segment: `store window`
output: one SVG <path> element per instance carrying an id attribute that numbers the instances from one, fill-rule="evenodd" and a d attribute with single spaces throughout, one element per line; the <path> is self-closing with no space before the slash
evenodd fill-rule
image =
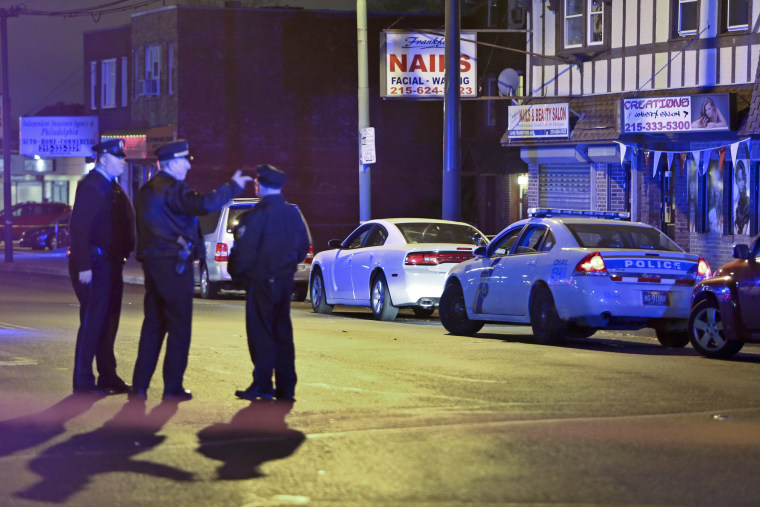
<path id="1" fill-rule="evenodd" d="M 698 23 L 698 0 L 673 0 L 674 4 L 675 35 L 681 37 L 692 36 L 697 33 Z"/>
<path id="2" fill-rule="evenodd" d="M 563 0 L 561 18 L 562 42 L 562 50 L 567 51 L 590 49 L 608 46 L 606 22 L 608 15 L 608 3 L 603 0 Z"/>
<path id="3" fill-rule="evenodd" d="M 738 160 L 733 171 L 732 200 L 732 204 L 731 209 L 732 213 L 733 233 L 746 235 L 750 234 L 750 173 L 747 160 Z"/>
<path id="4" fill-rule="evenodd" d="M 721 26 L 723 32 L 745 31 L 749 29 L 749 19 L 750 15 L 749 8 L 750 0 L 722 0 L 721 4 L 721 13 L 722 21 Z"/>
<path id="5" fill-rule="evenodd" d="M 114 108 L 116 105 L 116 58 L 101 61 L 101 108 Z"/>

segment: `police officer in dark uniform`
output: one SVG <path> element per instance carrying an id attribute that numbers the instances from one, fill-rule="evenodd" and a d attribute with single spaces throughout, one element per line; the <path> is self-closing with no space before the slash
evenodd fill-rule
<path id="1" fill-rule="evenodd" d="M 97 158 L 96 166 L 78 183 L 70 224 L 71 246 L 69 260 L 69 271 L 75 293 L 80 303 L 80 325 L 76 341 L 73 389 L 75 393 L 94 393 L 109 394 L 126 393 L 130 387 L 117 375 L 114 345 L 119 323 L 123 291 L 123 264 L 134 248 L 135 234 L 135 220 L 131 203 L 116 179 L 124 172 L 125 163 L 124 140 L 111 139 L 92 146 Z M 93 359 L 97 360 L 98 379 L 96 384 L 93 372 Z"/>
<path id="2" fill-rule="evenodd" d="M 295 356 L 292 325 L 290 315 L 290 302 L 294 287 L 294 277 L 298 263 L 303 261 L 310 244 L 308 233 L 298 209 L 284 200 L 280 189 L 289 180 L 284 173 L 271 165 L 257 166 L 260 202 L 240 217 L 227 268 L 235 280 L 247 284 L 246 315 L 246 327 L 249 351 L 254 365 L 253 382 L 247 389 L 235 391 L 236 396 L 243 399 L 254 400 L 258 399 L 271 400 L 276 396 L 278 400 L 293 401 L 297 378 L 295 368 Z M 273 374 L 276 382 L 273 387 Z"/>
<path id="3" fill-rule="evenodd" d="M 197 217 L 220 209 L 231 199 L 241 194 L 246 183 L 254 178 L 243 175 L 240 170 L 236 171 L 230 182 L 207 194 L 202 194 L 190 188 L 184 181 L 191 164 L 188 141 L 179 140 L 160 147 L 155 151 L 161 170 L 140 189 L 136 204 L 138 241 L 137 258 L 142 262 L 145 278 L 144 320 L 141 331 L 130 399 L 146 400 L 150 381 L 157 364 L 164 337 L 168 335 L 163 370 L 164 390 L 163 399 L 177 401 L 189 400 L 193 395 L 183 387 L 183 378 L 187 363 L 191 337 L 192 301 L 194 286 L 192 259 L 205 257 L 204 243 L 199 230 Z"/>

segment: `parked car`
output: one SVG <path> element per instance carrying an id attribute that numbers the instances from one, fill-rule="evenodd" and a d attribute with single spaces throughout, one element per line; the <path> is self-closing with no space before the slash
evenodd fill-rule
<path id="1" fill-rule="evenodd" d="M 48 249 L 53 250 L 57 248 L 70 246 L 70 236 L 69 227 L 70 213 L 66 213 L 47 225 L 28 229 L 22 233 L 20 240 L 19 245 L 23 247 L 28 247 L 34 250 Z"/>
<path id="2" fill-rule="evenodd" d="M 20 239 L 24 231 L 43 226 L 49 225 L 64 215 L 70 214 L 72 208 L 66 204 L 53 202 L 43 203 L 29 201 L 12 206 L 11 210 L 12 220 L 12 238 L 14 241 Z M 0 223 L 0 242 L 4 241 L 4 223 Z"/>
<path id="3" fill-rule="evenodd" d="M 700 257 L 685 252 L 658 229 L 644 223 L 624 221 L 628 213 L 543 209 L 529 209 L 529 218 L 510 225 L 486 246 L 475 250 L 475 258 L 455 266 L 448 277 L 439 308 L 440 321 L 449 332 L 460 335 L 473 335 L 487 322 L 530 324 L 537 343 L 558 344 L 568 335 L 589 337 L 598 329 L 625 329 L 654 328 L 662 346 L 682 347 L 688 344 L 687 325 L 691 292 L 696 284 L 710 275 L 709 265 Z"/>
<path id="4" fill-rule="evenodd" d="M 194 263 L 194 272 L 196 285 L 200 287 L 200 296 L 205 299 L 217 297 L 221 290 L 241 290 L 245 289 L 232 280 L 227 270 L 228 256 L 234 242 L 233 232 L 240 216 L 260 202 L 258 198 L 238 198 L 231 201 L 218 211 L 198 218 L 205 245 L 206 258 Z M 294 300 L 304 301 L 308 293 L 308 288 L 310 268 L 313 255 L 313 248 L 310 244 L 310 250 L 303 262 L 298 265 L 298 269 L 295 275 L 295 284 Z M 304 218 L 304 224 L 308 232 L 308 224 Z M 309 231 L 309 236 L 311 243 L 311 236 Z"/>
<path id="5" fill-rule="evenodd" d="M 397 218 L 366 221 L 343 240 L 335 239 L 328 242 L 329 250 L 320 252 L 315 256 L 312 266 L 310 290 L 312 309 L 318 313 L 330 313 L 336 304 L 371 307 L 376 320 L 392 321 L 396 318 L 399 308 L 411 307 L 418 316 L 430 316 L 438 305 L 446 276 L 452 266 L 473 256 L 473 250 L 488 241 L 476 227 L 461 222 L 414 218 Z"/>
<path id="6" fill-rule="evenodd" d="M 733 249 L 734 260 L 722 266 L 715 272 L 713 277 L 699 283 L 695 288 L 692 296 L 688 332 L 692 346 L 702 355 L 713 358 L 728 358 L 739 352 L 745 343 L 760 342 L 760 292 L 758 288 L 760 284 L 760 235 L 750 245 L 742 244 L 735 245 Z"/>

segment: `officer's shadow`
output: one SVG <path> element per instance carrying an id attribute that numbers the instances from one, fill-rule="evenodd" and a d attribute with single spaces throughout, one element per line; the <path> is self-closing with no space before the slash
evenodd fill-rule
<path id="1" fill-rule="evenodd" d="M 50 447 L 30 462 L 29 469 L 41 476 L 40 481 L 15 494 L 16 497 L 40 501 L 63 503 L 90 482 L 91 478 L 98 474 L 113 472 L 130 472 L 156 476 L 178 481 L 189 481 L 193 479 L 192 473 L 166 465 L 133 459 L 135 455 L 143 453 L 159 445 L 166 437 L 157 434 L 163 426 L 177 411 L 177 402 L 162 402 L 147 414 L 145 403 L 140 401 L 130 401 L 124 405 L 118 413 L 101 427 L 91 432 L 73 436 L 68 440 Z"/>
<path id="2" fill-rule="evenodd" d="M 6 420 L 0 422 L 0 456 L 7 456 L 24 449 L 32 448 L 45 442 L 64 432 L 66 422 L 88 411 L 99 398 L 95 396 L 79 395 L 69 395 L 54 405 L 37 413 L 29 414 Z"/>
<path id="3" fill-rule="evenodd" d="M 205 457 L 223 462 L 217 469 L 217 478 L 221 480 L 237 480 L 264 477 L 259 468 L 265 462 L 285 458 L 294 453 L 305 439 L 305 435 L 301 432 L 288 427 L 285 418 L 292 408 L 294 403 L 280 401 L 276 402 L 255 401 L 234 416 L 229 423 L 219 423 L 206 427 L 198 433 L 200 444 L 197 451 Z"/>

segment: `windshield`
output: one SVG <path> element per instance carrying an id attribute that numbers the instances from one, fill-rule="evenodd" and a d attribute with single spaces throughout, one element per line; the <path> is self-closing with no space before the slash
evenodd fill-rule
<path id="1" fill-rule="evenodd" d="M 419 223 L 408 223 L 396 224 L 407 243 L 411 244 L 428 243 L 449 243 L 472 244 L 479 246 L 487 243 L 486 238 L 475 228 L 466 224 L 433 223 L 425 222 Z"/>
<path id="2" fill-rule="evenodd" d="M 626 226 L 622 227 L 614 224 L 603 223 L 601 224 L 566 224 L 568 228 L 573 234 L 581 247 L 594 248 L 645 249 L 649 250 L 682 251 L 673 241 L 657 229 L 649 227 Z"/>

